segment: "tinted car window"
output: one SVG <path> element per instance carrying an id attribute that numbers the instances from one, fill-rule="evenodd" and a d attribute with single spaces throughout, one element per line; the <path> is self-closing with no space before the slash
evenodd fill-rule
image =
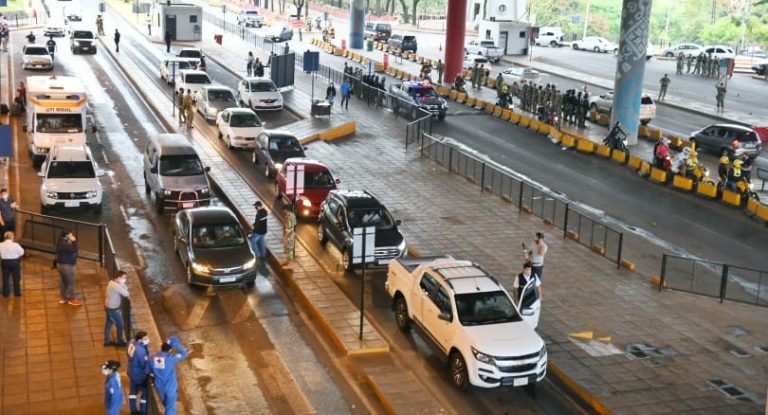
<path id="1" fill-rule="evenodd" d="M 223 90 L 208 90 L 208 98 L 210 101 L 221 102 L 235 102 L 235 98 L 231 91 Z"/>
<path id="2" fill-rule="evenodd" d="M 197 225 L 193 228 L 192 235 L 192 240 L 194 248 L 217 248 L 237 246 L 241 245 L 245 243 L 245 239 L 239 225 L 233 221 L 228 223 Z"/>
<path id="3" fill-rule="evenodd" d="M 230 127 L 240 127 L 244 128 L 249 127 L 261 127 L 261 120 L 254 114 L 232 114 L 230 121 Z"/>
<path id="4" fill-rule="evenodd" d="M 36 132 L 49 133 L 79 133 L 83 131 L 82 120 L 81 114 L 36 114 L 37 123 L 36 124 Z"/>
<path id="5" fill-rule="evenodd" d="M 200 51 L 194 50 L 183 50 L 181 51 L 180 51 L 178 56 L 180 57 L 189 58 L 200 58 L 201 54 Z"/>
<path id="6" fill-rule="evenodd" d="M 96 177 L 92 162 L 88 161 L 53 161 L 49 168 L 47 177 L 50 179 L 55 178 L 70 178 L 75 179 L 90 178 L 94 178 Z"/>
<path id="7" fill-rule="evenodd" d="M 647 96 L 645 96 L 641 98 L 641 105 L 649 105 L 653 104 L 653 100 L 649 97 Z"/>
<path id="8" fill-rule="evenodd" d="M 49 55 L 49 54 L 46 48 L 42 47 L 27 47 L 24 52 L 25 55 Z"/>
<path id="9" fill-rule="evenodd" d="M 269 146 L 269 150 L 291 152 L 296 152 L 304 150 L 298 140 L 293 137 L 274 137 L 270 139 Z"/>
<path id="10" fill-rule="evenodd" d="M 88 31 L 74 31 L 73 33 L 73 37 L 76 38 L 90 38 L 88 39 L 94 38 L 92 32 Z"/>
<path id="11" fill-rule="evenodd" d="M 737 131 L 734 138 L 737 139 L 742 142 L 754 142 L 758 140 L 756 134 L 750 131 Z"/>
<path id="12" fill-rule="evenodd" d="M 508 296 L 502 291 L 495 291 L 493 292 L 485 292 L 462 294 L 455 295 L 456 306 L 460 323 L 465 326 L 504 323 L 511 322 L 517 322 L 522 320 Z"/>
<path id="13" fill-rule="evenodd" d="M 315 188 L 322 189 L 335 188 L 335 182 L 329 172 L 325 171 L 319 172 L 311 172 L 305 173 L 304 184 L 306 188 Z"/>
<path id="14" fill-rule="evenodd" d="M 277 90 L 275 85 L 271 82 L 251 82 L 250 85 L 250 90 L 253 92 L 273 92 Z"/>
<path id="15" fill-rule="evenodd" d="M 389 214 L 384 208 L 364 208 L 358 209 L 350 210 L 348 217 L 349 224 L 351 228 L 374 226 L 378 230 L 386 230 L 391 229 L 395 226 L 395 222 Z"/>
<path id="16" fill-rule="evenodd" d="M 211 82 L 208 76 L 203 74 L 189 74 L 185 77 L 185 81 L 186 83 L 195 84 L 210 84 Z"/>
<path id="17" fill-rule="evenodd" d="M 196 156 L 190 155 L 171 155 L 169 156 L 162 156 L 160 159 L 160 167 L 159 165 L 160 174 L 166 176 L 187 176 L 203 174 L 203 167 L 201 162 Z"/>

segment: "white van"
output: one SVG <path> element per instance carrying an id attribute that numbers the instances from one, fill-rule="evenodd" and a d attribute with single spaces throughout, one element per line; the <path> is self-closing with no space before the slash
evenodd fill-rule
<path id="1" fill-rule="evenodd" d="M 162 214 L 167 209 L 173 209 L 178 210 L 202 206 L 208 206 L 210 202 L 210 187 L 206 173 L 210 171 L 208 167 L 204 167 L 194 149 L 185 136 L 180 134 L 160 134 L 149 139 L 145 148 L 143 159 L 145 190 L 147 195 L 154 194 L 157 212 Z"/>

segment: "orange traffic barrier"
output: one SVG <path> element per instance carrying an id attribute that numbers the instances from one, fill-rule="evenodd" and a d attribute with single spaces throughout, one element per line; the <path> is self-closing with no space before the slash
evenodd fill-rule
<path id="1" fill-rule="evenodd" d="M 595 143 L 589 140 L 585 139 L 578 139 L 576 145 L 576 150 L 583 153 L 590 154 L 594 153 L 595 149 Z"/>
<path id="2" fill-rule="evenodd" d="M 693 180 L 689 178 L 679 175 L 673 175 L 672 186 L 677 189 L 687 191 L 693 191 Z"/>
<path id="3" fill-rule="evenodd" d="M 597 144 L 595 152 L 598 156 L 605 158 L 610 158 L 611 156 L 611 148 L 608 146 L 601 144 Z"/>
<path id="4" fill-rule="evenodd" d="M 703 182 L 697 184 L 696 189 L 696 193 L 697 195 L 705 198 L 714 199 L 717 197 L 718 190 L 716 185 Z"/>
<path id="5" fill-rule="evenodd" d="M 725 203 L 732 206 L 737 207 L 741 207 L 741 193 L 735 192 L 728 190 L 724 190 L 721 196 L 721 200 Z"/>

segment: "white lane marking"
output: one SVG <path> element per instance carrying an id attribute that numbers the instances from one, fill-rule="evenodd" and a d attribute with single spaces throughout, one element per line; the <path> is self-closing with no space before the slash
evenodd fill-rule
<path id="1" fill-rule="evenodd" d="M 142 269 L 146 268 L 146 264 L 143 255 L 139 246 L 135 241 L 133 244 L 134 248 L 139 264 L 138 268 Z"/>
<path id="2" fill-rule="evenodd" d="M 125 209 L 124 205 L 121 204 L 120 206 L 120 210 L 126 224 L 130 223 L 129 222 L 129 218 Z"/>
<path id="3" fill-rule="evenodd" d="M 105 149 L 101 149 L 101 151 L 104 161 L 105 164 L 110 164 L 110 162 L 104 150 Z"/>

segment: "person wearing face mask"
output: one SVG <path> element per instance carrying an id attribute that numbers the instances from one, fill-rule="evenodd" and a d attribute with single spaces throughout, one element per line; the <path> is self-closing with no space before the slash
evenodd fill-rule
<path id="1" fill-rule="evenodd" d="M 105 392 L 104 403 L 107 415 L 119 415 L 123 402 L 123 392 L 121 386 L 120 377 L 118 370 L 120 363 L 114 360 L 109 360 L 101 366 L 101 372 L 106 377 L 105 384 Z"/>
<path id="2" fill-rule="evenodd" d="M 15 232 L 15 211 L 18 207 L 16 200 L 9 196 L 9 192 L 5 187 L 0 190 L 0 235 L 4 235 L 6 231 Z"/>
<path id="3" fill-rule="evenodd" d="M 130 379 L 130 386 L 128 399 L 131 412 L 132 415 L 141 414 L 147 414 L 147 408 L 146 400 L 147 392 L 147 377 L 148 345 L 150 341 L 148 335 L 145 331 L 138 331 L 133 339 L 129 343 L 127 347 L 128 369 L 128 375 Z M 137 406 L 137 394 L 140 394 L 140 406 Z"/>
<path id="4" fill-rule="evenodd" d="M 523 266 L 523 272 L 519 273 L 513 282 L 513 287 L 515 290 L 516 300 L 519 304 L 522 299 L 521 297 L 524 289 L 529 282 L 533 282 L 536 292 L 538 298 L 540 298 L 541 292 L 541 281 L 537 274 L 533 270 L 533 265 L 529 262 L 525 262 Z"/>
<path id="5" fill-rule="evenodd" d="M 129 298 L 129 293 L 126 285 L 127 277 L 123 271 L 117 271 L 116 273 L 108 284 L 106 289 L 105 302 L 106 319 L 104 333 L 104 346 L 110 346 L 115 345 L 118 347 L 122 347 L 126 346 L 124 339 L 123 320 L 120 307 L 121 307 L 122 297 Z M 111 341 L 111 329 L 114 324 L 117 330 L 117 342 L 116 344 Z"/>

